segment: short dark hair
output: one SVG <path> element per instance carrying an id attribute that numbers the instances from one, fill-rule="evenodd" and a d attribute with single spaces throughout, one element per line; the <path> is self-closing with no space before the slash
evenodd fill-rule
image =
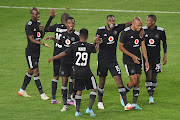
<path id="1" fill-rule="evenodd" d="M 113 15 L 109 15 L 108 14 L 107 19 L 110 17 L 114 17 L 115 19 L 115 16 Z"/>
<path id="2" fill-rule="evenodd" d="M 83 27 L 80 31 L 80 36 L 87 38 L 88 36 L 88 30 L 84 28 Z"/>
<path id="3" fill-rule="evenodd" d="M 66 20 L 66 22 L 70 19 L 74 20 L 75 23 L 75 19 L 72 17 L 67 17 Z"/>
<path id="4" fill-rule="evenodd" d="M 157 19 L 156 16 L 153 14 L 151 14 L 146 17 L 151 17 L 156 23 Z"/>

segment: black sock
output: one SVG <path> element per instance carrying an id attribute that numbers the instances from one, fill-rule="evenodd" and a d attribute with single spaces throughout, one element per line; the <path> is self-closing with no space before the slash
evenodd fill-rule
<path id="1" fill-rule="evenodd" d="M 133 104 L 136 104 L 137 100 L 139 95 L 140 87 L 133 87 Z"/>
<path id="2" fill-rule="evenodd" d="M 76 111 L 80 112 L 78 111 L 80 111 L 80 107 L 82 96 L 80 95 L 75 95 L 76 103 Z"/>
<path id="3" fill-rule="evenodd" d="M 27 86 L 31 80 L 32 74 L 26 73 L 25 78 L 24 76 L 24 81 L 21 87 L 21 89 L 25 90 Z"/>
<path id="4" fill-rule="evenodd" d="M 34 76 L 35 83 L 38 89 L 40 94 L 44 93 L 42 87 L 39 76 Z"/>
<path id="5" fill-rule="evenodd" d="M 128 87 L 128 83 L 125 88 L 126 90 L 126 94 L 132 89 Z"/>
<path id="6" fill-rule="evenodd" d="M 98 102 L 102 102 L 103 92 L 104 94 L 104 88 L 99 88 L 98 86 Z"/>
<path id="7" fill-rule="evenodd" d="M 149 96 L 152 96 L 152 82 L 151 81 L 147 81 L 146 79 L 145 85 L 147 89 Z"/>
<path id="8" fill-rule="evenodd" d="M 153 96 L 155 89 L 157 85 L 157 82 L 152 82 L 152 96 Z"/>
<path id="9" fill-rule="evenodd" d="M 64 105 L 67 105 L 67 87 L 61 86 L 61 89 L 63 101 Z"/>
<path id="10" fill-rule="evenodd" d="M 95 100 L 96 96 L 97 93 L 95 91 L 91 91 L 90 95 L 89 106 L 90 111 L 91 110 Z"/>
<path id="11" fill-rule="evenodd" d="M 125 105 L 128 103 L 126 95 L 126 89 L 124 87 L 123 85 L 123 87 L 119 87 L 118 90 L 120 94 L 121 95 Z"/>
<path id="12" fill-rule="evenodd" d="M 68 99 L 70 99 L 71 94 L 72 96 L 73 90 L 73 82 L 71 78 L 69 81 L 69 88 Z"/>
<path id="13" fill-rule="evenodd" d="M 58 80 L 54 79 L 52 81 L 52 100 L 56 100 L 56 96 L 57 86 Z"/>

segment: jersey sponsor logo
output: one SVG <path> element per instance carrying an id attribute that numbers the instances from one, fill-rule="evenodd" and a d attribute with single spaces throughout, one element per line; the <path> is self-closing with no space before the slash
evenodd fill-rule
<path id="1" fill-rule="evenodd" d="M 155 41 L 154 39 L 149 39 L 149 43 L 148 46 L 155 47 L 157 45 L 153 44 L 156 42 Z"/>
<path id="2" fill-rule="evenodd" d="M 106 44 L 112 44 L 116 41 L 114 41 L 114 38 L 115 37 L 111 36 L 107 39 L 110 41 Z"/>
<path id="3" fill-rule="evenodd" d="M 62 45 L 61 45 L 57 43 L 56 42 L 55 47 L 62 48 Z"/>
<path id="4" fill-rule="evenodd" d="M 139 39 L 135 39 L 134 44 L 136 44 L 132 46 L 134 47 L 138 47 L 139 45 Z"/>
<path id="5" fill-rule="evenodd" d="M 41 35 L 41 33 L 39 32 L 37 32 L 37 37 L 40 37 Z"/>
<path id="6" fill-rule="evenodd" d="M 63 46 L 69 47 L 71 43 L 72 42 L 68 39 L 65 40 L 65 45 Z"/>

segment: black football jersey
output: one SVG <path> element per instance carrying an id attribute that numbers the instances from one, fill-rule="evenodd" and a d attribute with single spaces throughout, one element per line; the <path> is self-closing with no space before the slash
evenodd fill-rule
<path id="1" fill-rule="evenodd" d="M 26 24 L 25 28 L 27 39 L 28 44 L 27 45 L 26 50 L 26 54 L 28 55 L 35 56 L 39 56 L 40 54 L 40 44 L 36 44 L 31 42 L 29 38 L 29 36 L 33 35 L 35 40 L 40 41 L 43 35 L 41 34 L 43 34 L 41 30 L 40 32 L 40 25 L 41 25 L 40 21 L 37 21 L 35 22 L 31 20 Z"/>
<path id="2" fill-rule="evenodd" d="M 67 31 L 62 33 L 62 35 L 60 39 L 60 43 L 61 41 L 63 46 L 62 49 L 64 51 L 71 46 L 71 44 L 75 43 L 75 42 L 79 41 L 79 35 L 78 37 L 79 33 L 79 31 L 78 33 L 75 29 L 70 35 Z M 68 64 L 72 64 L 73 62 L 72 56 L 70 55 L 68 55 L 62 58 L 62 65 L 64 63 Z"/>
<path id="3" fill-rule="evenodd" d="M 79 42 L 81 41 L 74 43 L 69 47 L 69 48 L 65 50 L 65 53 L 68 55 L 72 55 L 73 59 L 74 66 L 75 72 L 75 76 L 76 80 L 78 78 L 82 78 L 88 76 L 91 72 L 89 63 L 90 59 L 90 55 L 91 53 L 95 53 L 96 52 L 95 45 L 85 42 Z"/>
<path id="4" fill-rule="evenodd" d="M 125 28 L 125 24 L 116 24 L 113 30 L 111 31 L 107 30 L 106 26 L 100 27 L 97 31 L 96 35 L 100 35 L 100 39 L 101 38 L 103 39 L 103 43 L 100 44 L 99 49 L 98 57 L 98 61 L 109 62 L 116 61 L 116 55 L 117 43 L 119 35 L 120 32 Z"/>
<path id="5" fill-rule="evenodd" d="M 144 27 L 143 28 L 145 32 L 145 43 L 147 51 L 147 55 L 149 59 L 160 59 L 160 54 L 161 46 L 160 42 L 161 43 L 160 41 L 162 40 L 163 41 L 163 45 L 164 45 L 164 43 L 167 48 L 166 43 L 166 35 L 164 29 L 160 27 L 156 26 L 155 29 L 152 30 L 146 26 Z M 164 52 L 166 53 L 166 49 Z"/>
<path id="6" fill-rule="evenodd" d="M 132 27 L 127 27 L 121 34 L 120 38 L 120 42 L 123 43 L 124 43 L 124 48 L 130 52 L 131 53 L 135 55 L 141 59 L 141 53 L 140 51 L 141 41 L 145 39 L 141 39 L 140 36 L 140 31 L 134 31 L 130 28 Z M 131 57 L 126 54 L 123 53 L 123 63 L 126 64 L 134 63 L 134 62 Z"/>
<path id="7" fill-rule="evenodd" d="M 57 23 L 49 27 L 48 31 L 50 32 L 54 32 L 55 34 L 55 38 L 59 40 L 60 40 L 61 35 L 62 37 L 62 32 L 63 32 L 67 31 L 67 27 L 63 24 L 62 24 Z M 54 49 L 53 56 L 54 56 L 60 53 L 61 51 L 62 53 L 62 43 L 61 42 L 57 43 L 55 41 L 54 45 Z"/>

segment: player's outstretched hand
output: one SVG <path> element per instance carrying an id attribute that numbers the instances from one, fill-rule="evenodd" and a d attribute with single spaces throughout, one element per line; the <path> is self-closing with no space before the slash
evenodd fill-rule
<path id="1" fill-rule="evenodd" d="M 46 47 L 52 47 L 52 45 L 49 45 L 45 43 L 43 45 Z"/>
<path id="2" fill-rule="evenodd" d="M 55 9 L 51 9 L 50 11 L 50 15 L 51 17 L 55 17 L 57 14 L 56 12 L 55 14 Z"/>
<path id="3" fill-rule="evenodd" d="M 47 39 L 51 40 L 52 38 L 53 37 L 49 36 L 45 38 L 44 41 L 49 40 Z"/>
<path id="4" fill-rule="evenodd" d="M 49 63 L 55 59 L 52 57 L 48 59 L 48 63 Z"/>
<path id="5" fill-rule="evenodd" d="M 136 56 L 134 54 L 132 58 L 134 62 L 134 63 L 139 64 L 140 64 L 139 60 L 141 59 Z"/>
<path id="6" fill-rule="evenodd" d="M 102 43 L 102 38 L 98 38 L 101 36 L 97 35 L 94 39 L 95 43 L 98 44 Z"/>

